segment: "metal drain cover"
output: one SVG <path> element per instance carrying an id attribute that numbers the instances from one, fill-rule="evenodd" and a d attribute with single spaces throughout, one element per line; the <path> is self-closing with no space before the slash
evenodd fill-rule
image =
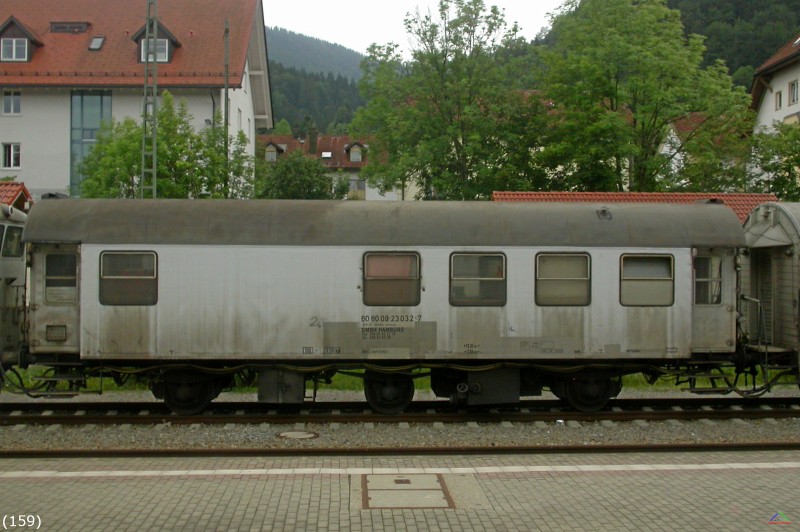
<path id="1" fill-rule="evenodd" d="M 290 439 L 310 439 L 319 437 L 318 433 L 306 431 L 286 431 L 288 432 L 283 432 L 277 435 L 279 438 Z"/>

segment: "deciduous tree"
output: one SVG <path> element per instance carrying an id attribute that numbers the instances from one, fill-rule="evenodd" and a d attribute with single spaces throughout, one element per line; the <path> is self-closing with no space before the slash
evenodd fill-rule
<path id="1" fill-rule="evenodd" d="M 681 172 L 689 162 L 700 163 L 695 157 L 702 157 L 702 167 L 719 168 L 732 164 L 744 164 L 747 151 L 741 140 L 752 127 L 748 110 L 749 100 L 743 89 L 734 87 L 724 65 L 718 63 L 708 68 L 701 68 L 704 50 L 702 37 L 685 36 L 678 11 L 667 9 L 664 0 L 568 0 L 554 21 L 555 40 L 551 48 L 543 52 L 545 93 L 554 106 L 547 149 L 543 155 L 561 174 L 565 188 L 648 191 L 692 187 Z M 715 189 L 738 186 L 720 180 L 707 180 L 701 186 Z M 667 142 L 674 127 L 680 123 L 692 126 Z"/>
<path id="2" fill-rule="evenodd" d="M 256 197 L 263 199 L 342 199 L 347 195 L 349 185 L 346 179 L 332 179 L 326 174 L 326 170 L 319 160 L 306 156 L 299 150 L 280 156 L 277 161 L 271 162 L 260 161 L 257 165 L 257 182 Z"/>
<path id="3" fill-rule="evenodd" d="M 227 159 L 225 155 L 224 129 L 220 124 L 220 115 L 215 116 L 211 124 L 198 133 L 191 124 L 192 118 L 184 101 L 176 107 L 171 93 L 164 91 L 157 113 L 157 198 L 234 198 L 253 197 L 253 161 L 247 150 L 247 140 L 243 133 L 229 137 Z M 139 193 L 141 170 L 141 125 L 131 118 L 126 118 L 121 121 L 104 124 L 98 134 L 96 145 L 83 161 L 82 170 L 86 177 L 82 183 L 82 197 L 135 198 Z"/>
<path id="4" fill-rule="evenodd" d="M 498 7 L 487 8 L 482 0 L 440 0 L 436 15 L 417 12 L 405 19 L 405 28 L 413 44 L 410 61 L 404 60 L 397 44 L 373 45 L 362 65 L 361 91 L 368 103 L 357 112 L 352 131 L 357 137 L 370 137 L 370 163 L 364 172 L 381 190 L 404 189 L 413 182 L 427 199 L 487 199 L 493 190 L 528 189 L 541 173 L 535 164 L 534 155 L 541 129 L 536 118 L 544 115 L 538 98 L 529 98 L 517 83 L 526 73 L 515 69 L 520 66 L 520 55 L 508 51 L 520 45 L 515 26 L 508 28 Z"/>

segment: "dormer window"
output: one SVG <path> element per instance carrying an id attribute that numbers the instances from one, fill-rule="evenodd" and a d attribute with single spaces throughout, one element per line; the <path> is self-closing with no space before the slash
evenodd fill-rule
<path id="1" fill-rule="evenodd" d="M 157 33 L 149 42 L 146 38 L 146 27 L 143 27 L 131 37 L 139 45 L 139 58 L 140 62 L 145 63 L 149 58 L 149 62 L 164 63 L 170 63 L 176 49 L 181 47 L 181 44 L 167 28 L 162 24 L 159 23 Z"/>
<path id="2" fill-rule="evenodd" d="M 0 41 L 0 60 L 5 61 L 28 61 L 28 39 L 24 38 L 2 38 Z"/>
<path id="3" fill-rule="evenodd" d="M 146 62 L 148 59 L 145 54 L 149 52 L 149 61 L 152 62 L 165 63 L 169 61 L 169 43 L 168 39 L 153 39 L 149 41 L 149 46 L 146 46 L 148 41 L 141 39 L 141 62 Z"/>
<path id="4" fill-rule="evenodd" d="M 350 158 L 350 162 L 362 162 L 362 154 L 360 146 L 355 145 L 350 148 L 349 152 Z"/>
<path id="5" fill-rule="evenodd" d="M 265 150 L 265 160 L 268 162 L 273 162 L 277 161 L 278 152 L 277 148 L 273 145 L 268 145 Z"/>

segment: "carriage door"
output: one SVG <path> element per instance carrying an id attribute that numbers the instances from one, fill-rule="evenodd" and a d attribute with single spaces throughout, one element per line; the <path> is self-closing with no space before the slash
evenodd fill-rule
<path id="1" fill-rule="evenodd" d="M 757 251 L 754 263 L 755 269 L 756 288 L 755 298 L 760 302 L 757 308 L 751 308 L 751 341 L 760 343 L 773 344 L 773 332 L 774 300 L 775 272 L 773 268 L 772 253 L 772 248 L 762 248 Z"/>
<path id="2" fill-rule="evenodd" d="M 38 244 L 31 247 L 30 348 L 32 353 L 77 353 L 79 349 L 79 246 L 74 244 Z"/>
<path id="3" fill-rule="evenodd" d="M 697 249 L 694 259 L 694 293 L 692 347 L 694 351 L 731 351 L 735 345 L 737 316 L 734 289 L 736 282 L 735 256 L 732 249 L 719 248 L 721 249 Z"/>

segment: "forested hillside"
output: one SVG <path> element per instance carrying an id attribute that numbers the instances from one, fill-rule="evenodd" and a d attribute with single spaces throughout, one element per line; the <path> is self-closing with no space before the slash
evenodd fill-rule
<path id="1" fill-rule="evenodd" d="M 339 45 L 289 31 L 283 28 L 267 27 L 266 32 L 267 38 L 269 59 L 285 66 L 313 73 L 320 72 L 326 74 L 331 72 L 334 76 L 341 75 L 356 81 L 361 78 L 360 63 L 363 56 L 359 53 Z"/>
<path id="2" fill-rule="evenodd" d="M 286 66 L 270 59 L 270 78 L 272 90 L 273 106 L 276 122 L 286 119 L 292 127 L 294 135 L 303 136 L 312 126 L 322 133 L 337 134 L 345 133 L 356 109 L 363 104 L 356 82 L 341 75 L 313 73 Z"/>
<path id="3" fill-rule="evenodd" d="M 755 68 L 759 66 L 784 44 L 800 32 L 800 0 L 667 0 L 668 7 L 681 11 L 681 17 L 687 33 L 706 36 L 706 65 L 723 58 L 736 83 L 749 88 Z"/>
<path id="4" fill-rule="evenodd" d="M 312 126 L 322 133 L 333 134 L 346 132 L 346 126 L 351 120 L 356 109 L 364 103 L 358 93 L 357 81 L 361 76 L 360 67 L 361 55 L 342 46 L 288 31 L 281 28 L 267 28 L 267 36 L 273 106 L 276 124 L 282 120 L 287 120 L 296 136 L 304 136 Z"/>

